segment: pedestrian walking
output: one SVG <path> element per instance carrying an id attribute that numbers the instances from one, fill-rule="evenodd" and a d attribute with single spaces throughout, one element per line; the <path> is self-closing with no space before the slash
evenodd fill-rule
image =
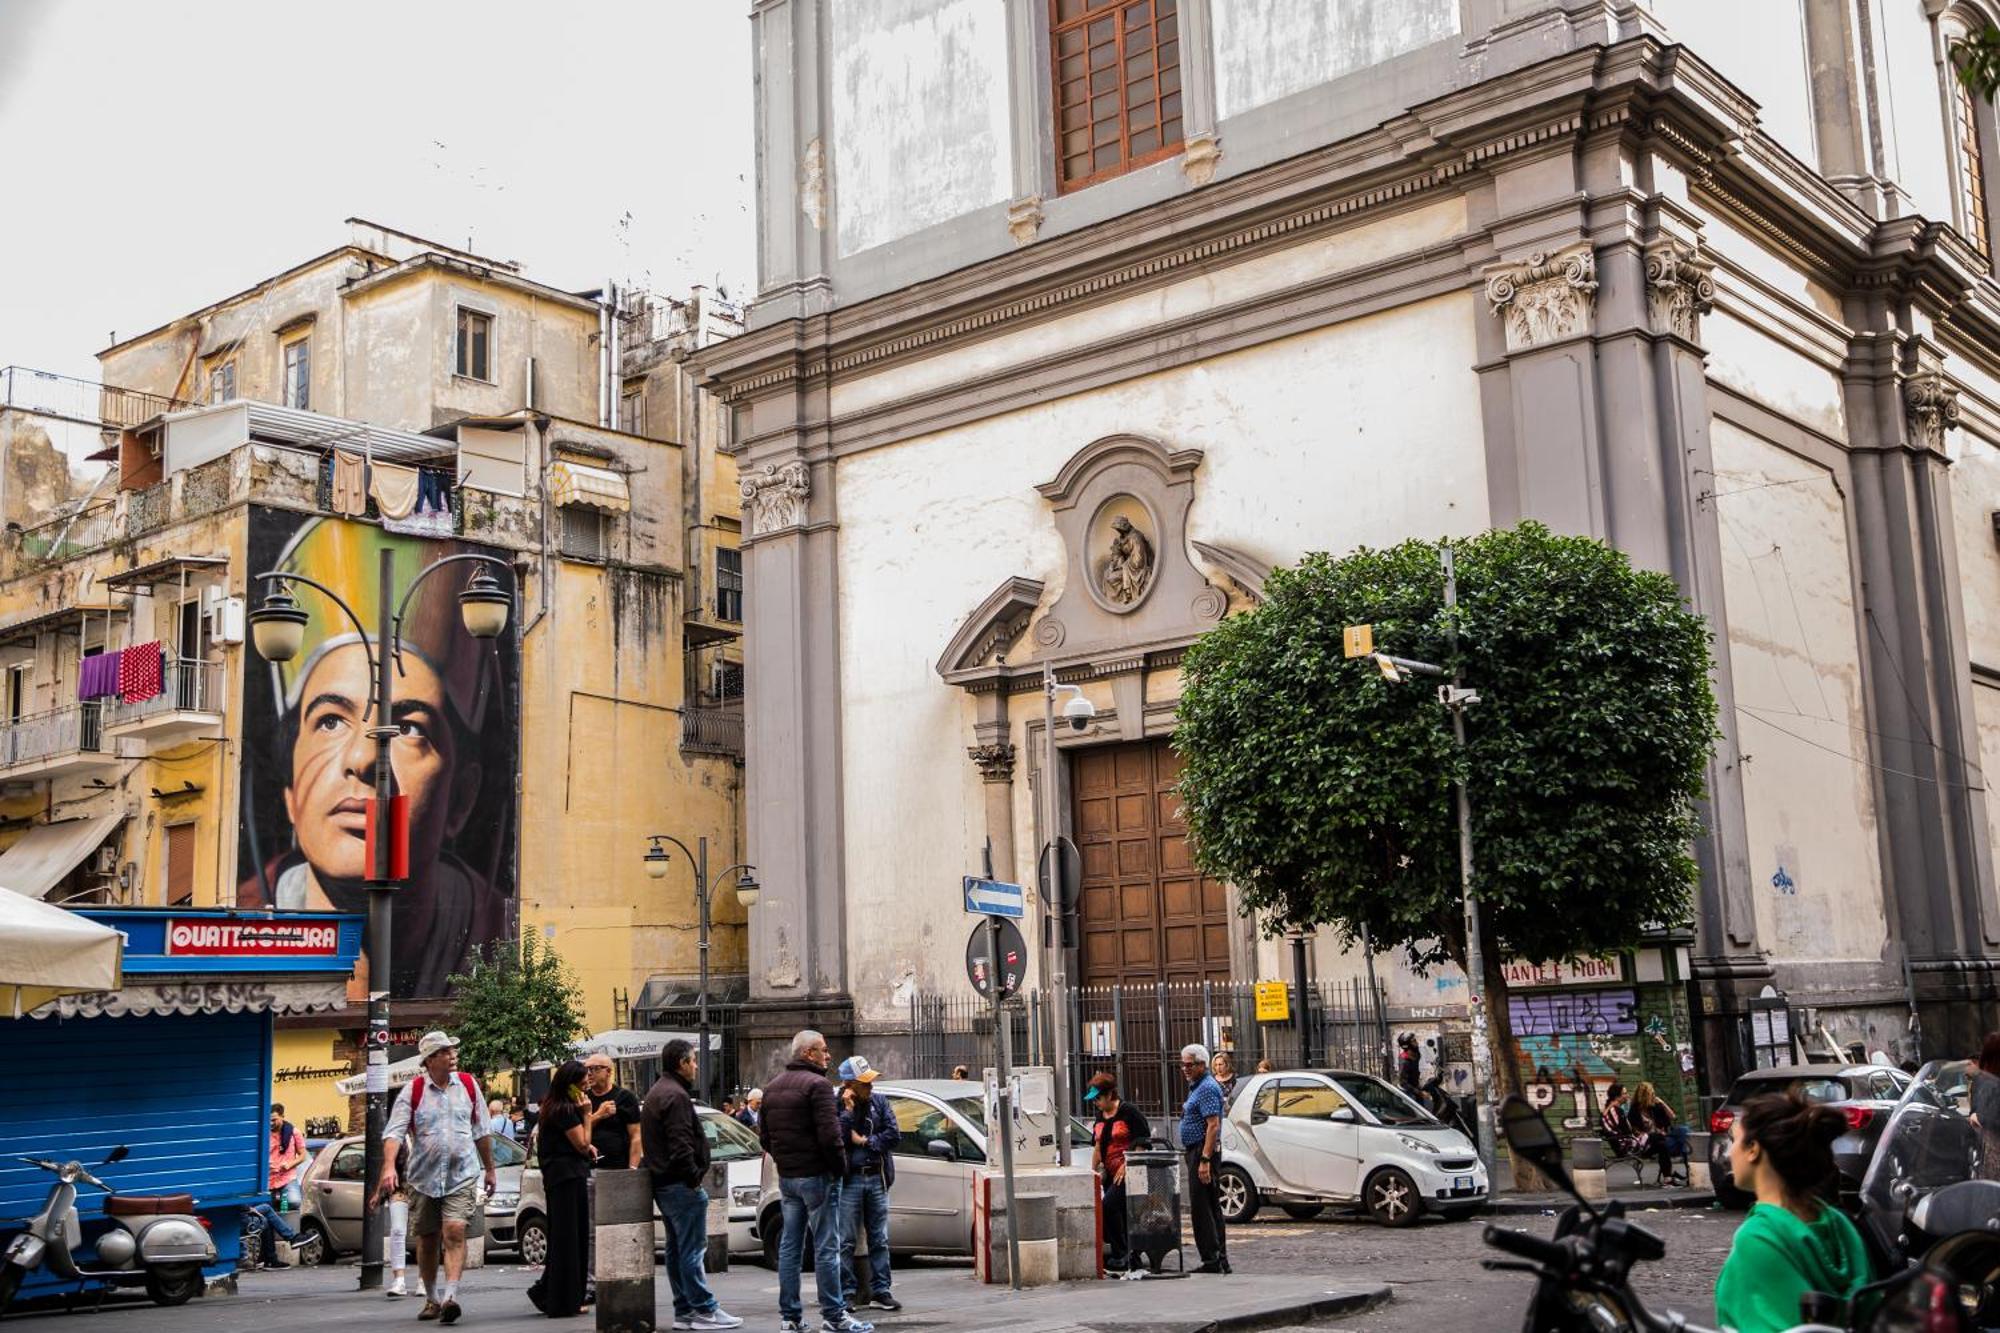
<path id="1" fill-rule="evenodd" d="M 387 1298 L 396 1299 L 407 1295 L 406 1278 L 408 1244 L 409 1192 L 408 1181 L 405 1177 L 387 1204 L 388 1214 L 386 1233 L 384 1240 L 384 1264 L 391 1272 L 391 1280 L 385 1285 L 384 1293 Z"/>
<path id="2" fill-rule="evenodd" d="M 698 1069 L 693 1043 L 677 1038 L 666 1043 L 660 1059 L 664 1072 L 649 1090 L 642 1105 L 638 1132 L 643 1144 L 642 1163 L 650 1173 L 655 1206 L 666 1230 L 665 1263 L 674 1306 L 673 1326 L 677 1329 L 715 1330 L 741 1327 L 743 1320 L 722 1309 L 705 1281 L 708 1194 L 702 1186 L 710 1165 L 710 1145 L 694 1104 L 694 1085 Z"/>
<path id="3" fill-rule="evenodd" d="M 1978 1178 L 1990 1180 L 2000 1179 L 2000 1032 L 1986 1034 L 1970 1083 L 1970 1100 L 1973 1122 L 1978 1128 L 1980 1145 Z"/>
<path id="4" fill-rule="evenodd" d="M 550 1318 L 570 1318 L 582 1313 L 586 1304 L 588 1236 L 591 1229 L 587 1184 L 597 1153 L 589 1131 L 589 1100 L 583 1086 L 585 1070 L 582 1062 L 571 1058 L 555 1068 L 538 1122 L 537 1155 L 543 1178 L 547 1215 L 547 1253 L 542 1275 L 526 1292 L 531 1305 Z"/>
<path id="5" fill-rule="evenodd" d="M 1186 1161 L 1192 1225 L 1201 1262 L 1197 1272 L 1227 1274 L 1232 1271 L 1227 1257 L 1225 1227 L 1216 1182 L 1215 1152 L 1219 1134 L 1220 1120 L 1226 1108 L 1222 1093 L 1208 1069 L 1210 1052 L 1200 1044 L 1188 1044 L 1181 1052 L 1181 1070 L 1190 1087 L 1177 1133 Z"/>
<path id="6" fill-rule="evenodd" d="M 1124 1271 L 1130 1264 L 1126 1203 L 1126 1154 L 1131 1149 L 1143 1146 L 1150 1138 L 1150 1126 L 1142 1113 L 1122 1100 L 1115 1076 L 1107 1071 L 1094 1075 L 1084 1095 L 1084 1103 L 1095 1111 L 1092 1164 L 1101 1183 L 1105 1267 L 1111 1271 Z"/>
<path id="7" fill-rule="evenodd" d="M 841 1271 L 840 1196 L 848 1160 L 842 1144 L 836 1095 L 826 1073 L 831 1056 L 824 1035 L 808 1029 L 794 1035 L 786 1068 L 764 1091 L 759 1133 L 762 1146 L 771 1157 L 779 1177 L 783 1221 L 779 1253 L 780 1333 L 804 1333 L 800 1272 L 805 1235 L 810 1227 L 814 1244 L 816 1293 L 822 1316 L 822 1333 L 872 1333 L 874 1326 L 851 1315 L 846 1309 Z"/>
<path id="8" fill-rule="evenodd" d="M 485 1193 L 492 1193 L 497 1181 L 484 1102 L 473 1075 L 457 1070 L 457 1040 L 440 1030 L 424 1034 L 417 1048 L 423 1071 L 395 1097 L 384 1136 L 382 1170 L 369 1206 L 381 1207 L 404 1181 L 397 1165 L 407 1144 L 407 1174 L 410 1193 L 409 1224 L 416 1241 L 419 1270 L 427 1301 L 418 1318 L 452 1325 L 462 1313 L 457 1297 L 465 1261 L 467 1228 L 481 1215 L 481 1169 Z"/>
<path id="9" fill-rule="evenodd" d="M 838 1072 L 843 1083 L 840 1125 L 847 1154 L 848 1178 L 842 1189 L 842 1277 L 847 1309 L 854 1312 L 871 1304 L 877 1309 L 893 1312 L 904 1308 L 892 1293 L 889 1241 L 889 1192 L 894 1183 L 894 1149 L 901 1132 L 888 1099 L 872 1091 L 878 1073 L 865 1058 L 857 1055 L 842 1062 Z M 871 1291 L 865 1294 L 859 1291 L 855 1258 L 857 1243 L 866 1228 Z"/>
<path id="10" fill-rule="evenodd" d="M 763 1092 L 761 1088 L 752 1088 L 746 1095 L 736 1114 L 737 1121 L 754 1130 L 758 1128 L 761 1122 L 761 1108 L 763 1100 Z"/>

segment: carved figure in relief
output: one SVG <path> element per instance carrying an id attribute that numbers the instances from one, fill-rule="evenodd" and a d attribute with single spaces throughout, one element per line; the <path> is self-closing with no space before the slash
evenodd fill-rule
<path id="1" fill-rule="evenodd" d="M 1136 603 L 1148 587 L 1153 567 L 1154 555 L 1151 543 L 1127 518 L 1119 516 L 1111 523 L 1115 534 L 1102 569 L 1101 581 L 1105 597 L 1115 605 L 1129 606 Z"/>

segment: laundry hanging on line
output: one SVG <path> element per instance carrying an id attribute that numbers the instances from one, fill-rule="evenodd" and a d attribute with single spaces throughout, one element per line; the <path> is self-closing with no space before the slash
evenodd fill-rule
<path id="1" fill-rule="evenodd" d="M 363 457 L 344 450 L 334 450 L 330 498 L 332 511 L 345 516 L 359 517 L 365 514 L 368 501 L 367 462 Z"/>
<path id="2" fill-rule="evenodd" d="M 164 693 L 164 655 L 161 643 L 155 641 L 130 647 L 120 652 L 117 679 L 117 694 L 122 701 L 129 704 L 143 703 Z"/>
<path id="3" fill-rule="evenodd" d="M 455 536 L 456 526 L 450 504 L 451 474 L 438 469 L 420 468 L 418 478 L 416 499 L 413 508 L 406 518 L 392 518 L 385 513 L 381 523 L 385 530 L 399 534 L 435 538 Z"/>
<path id="4" fill-rule="evenodd" d="M 84 657 L 81 661 L 78 682 L 78 699 L 88 701 L 117 696 L 119 692 L 122 652 L 112 651 Z"/>
<path id="5" fill-rule="evenodd" d="M 420 492 L 420 471 L 415 468 L 376 462 L 370 465 L 369 493 L 373 498 L 384 521 L 406 518 L 415 510 Z"/>

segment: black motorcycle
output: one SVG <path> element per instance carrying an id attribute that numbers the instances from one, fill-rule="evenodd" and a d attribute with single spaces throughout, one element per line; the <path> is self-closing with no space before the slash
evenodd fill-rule
<path id="1" fill-rule="evenodd" d="M 1525 1333 L 1703 1333 L 1678 1313 L 1650 1311 L 1629 1282 L 1636 1265 L 1665 1258 L 1666 1244 L 1658 1234 L 1627 1218 L 1620 1201 L 1596 1208 L 1577 1193 L 1564 1166 L 1562 1147 L 1540 1113 L 1519 1096 L 1509 1096 L 1500 1108 L 1501 1128 L 1512 1152 L 1553 1178 L 1576 1201 L 1559 1220 L 1554 1236 L 1548 1239 L 1494 1225 L 1485 1228 L 1485 1243 L 1514 1258 L 1482 1261 L 1489 1270 L 1531 1273 L 1538 1281 L 1523 1326 Z M 1858 1291 L 1851 1302 L 1818 1294 L 1802 1301 L 1801 1323 L 1792 1333 L 1963 1333 L 1983 1326 L 1969 1319 L 1958 1281 L 1933 1265 L 1914 1265 Z"/>

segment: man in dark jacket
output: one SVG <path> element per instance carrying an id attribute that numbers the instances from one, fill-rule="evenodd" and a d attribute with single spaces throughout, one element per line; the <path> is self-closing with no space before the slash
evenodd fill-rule
<path id="1" fill-rule="evenodd" d="M 639 1125 L 644 1167 L 650 1171 L 655 1203 L 666 1230 L 666 1270 L 673 1297 L 675 1327 L 711 1330 L 739 1328 L 743 1320 L 724 1311 L 705 1283 L 707 1195 L 702 1185 L 710 1164 L 710 1147 L 694 1105 L 692 1090 L 697 1071 L 693 1044 L 676 1038 L 664 1046 L 661 1058 L 666 1071 L 654 1084 L 641 1104 Z"/>
<path id="2" fill-rule="evenodd" d="M 893 1148 L 900 1138 L 900 1130 L 888 1099 L 871 1090 L 878 1073 L 864 1057 L 854 1056 L 843 1062 L 838 1070 L 842 1083 L 840 1122 L 848 1160 L 848 1179 L 842 1190 L 842 1271 L 848 1308 L 856 1311 L 871 1301 L 876 1308 L 891 1312 L 903 1309 L 891 1292 L 888 1193 L 894 1174 Z M 854 1260 L 857 1241 L 866 1227 L 871 1293 L 859 1291 Z"/>
<path id="3" fill-rule="evenodd" d="M 779 1252 L 780 1333 L 804 1333 L 800 1272 L 805 1232 L 810 1225 L 814 1240 L 816 1293 L 823 1317 L 822 1333 L 873 1333 L 873 1325 L 855 1318 L 846 1310 L 841 1271 L 840 1193 L 847 1170 L 834 1088 L 825 1074 L 831 1056 L 823 1034 L 805 1029 L 794 1036 L 786 1070 L 765 1086 L 759 1133 L 762 1146 L 771 1157 L 779 1177 L 783 1222 Z"/>

